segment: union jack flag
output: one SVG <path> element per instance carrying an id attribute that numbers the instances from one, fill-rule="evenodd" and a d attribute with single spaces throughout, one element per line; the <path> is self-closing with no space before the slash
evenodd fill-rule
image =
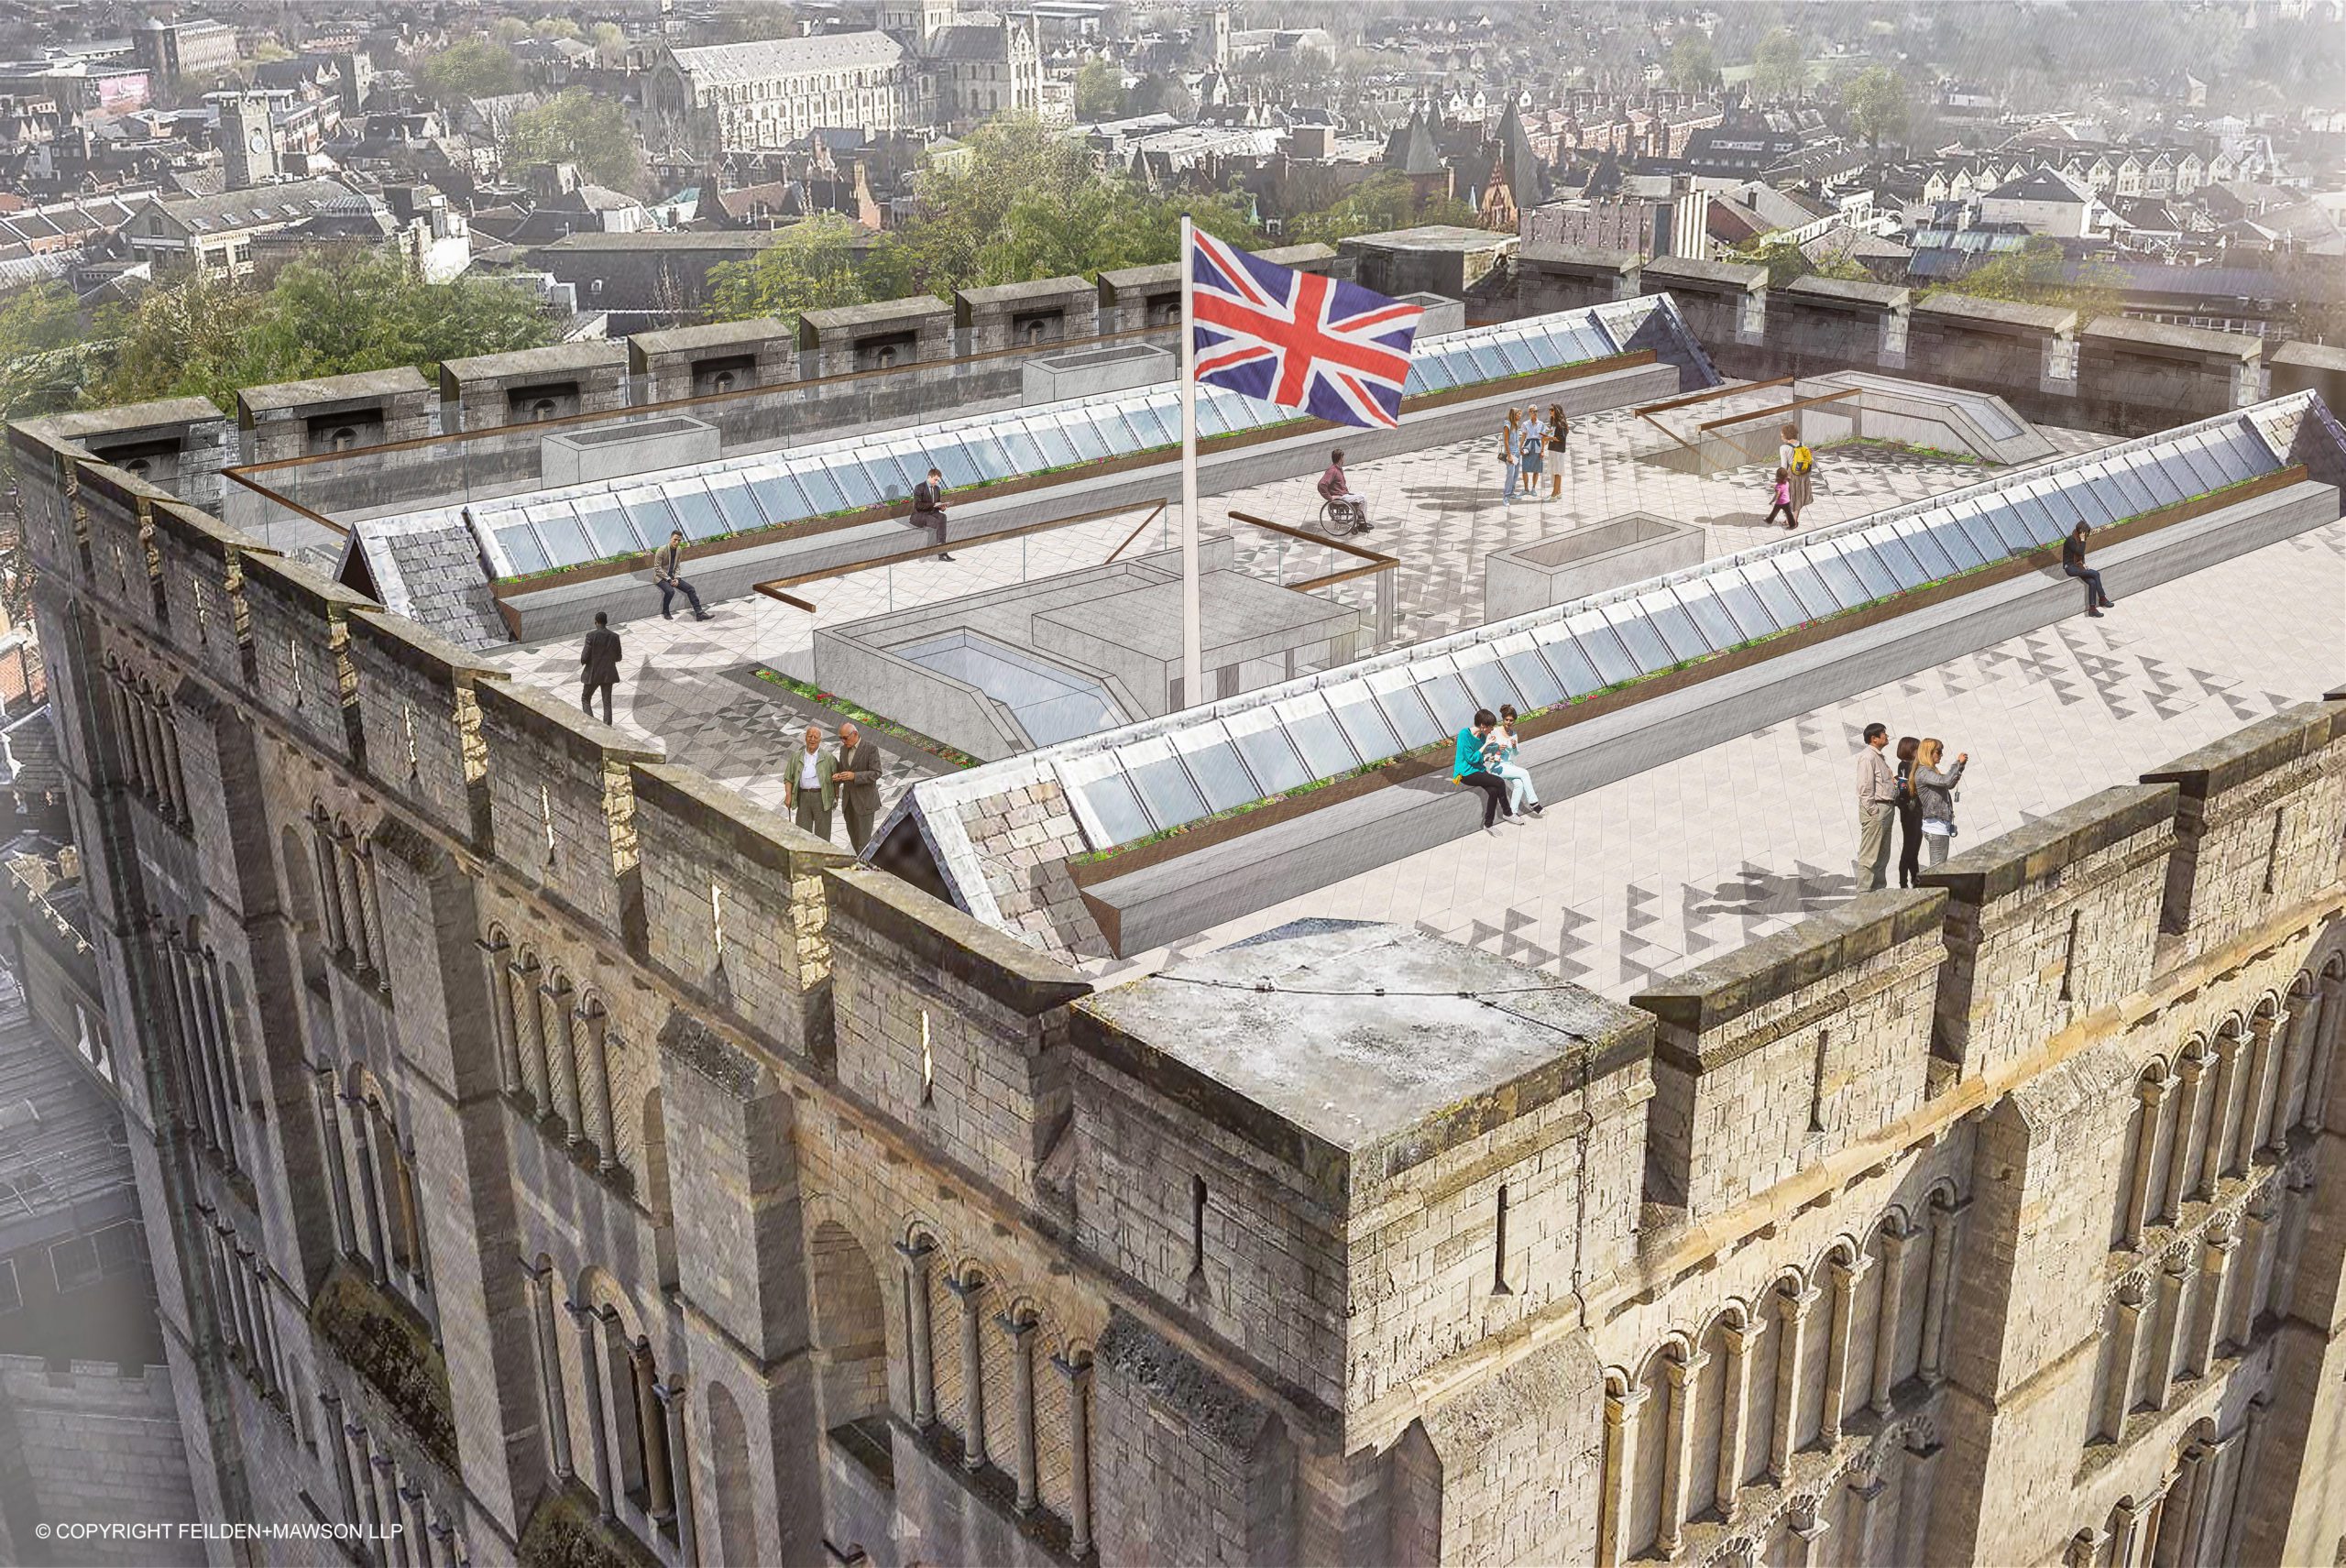
<path id="1" fill-rule="evenodd" d="M 1281 406 L 1304 409 L 1322 419 L 1357 425 L 1395 426 L 1421 308 L 1392 300 L 1354 284 L 1280 267 L 1200 232 L 1194 234 L 1192 310 L 1196 378 Z"/>

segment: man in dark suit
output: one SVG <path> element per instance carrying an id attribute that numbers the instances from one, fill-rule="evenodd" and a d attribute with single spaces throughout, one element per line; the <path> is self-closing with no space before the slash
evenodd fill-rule
<path id="1" fill-rule="evenodd" d="M 954 559 L 944 549 L 946 542 L 947 519 L 941 504 L 944 489 L 940 470 L 933 467 L 928 470 L 926 480 L 915 488 L 910 526 L 928 528 L 932 532 L 939 551 L 937 560 L 948 561 Z"/>
<path id="2" fill-rule="evenodd" d="M 832 776 L 852 848 L 859 855 L 871 839 L 880 806 L 880 782 L 883 762 L 876 745 L 861 737 L 858 726 L 849 722 L 839 725 L 837 765 Z"/>
<path id="3" fill-rule="evenodd" d="M 581 654 L 582 676 L 582 708 L 592 717 L 596 694 L 600 692 L 603 721 L 609 724 L 612 718 L 612 695 L 623 652 L 619 636 L 608 628 L 607 612 L 597 611 L 594 626 L 585 638 Z"/>

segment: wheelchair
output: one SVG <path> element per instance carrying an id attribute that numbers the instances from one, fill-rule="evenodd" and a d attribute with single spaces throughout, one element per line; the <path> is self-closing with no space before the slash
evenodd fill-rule
<path id="1" fill-rule="evenodd" d="M 1366 518 L 1365 502 L 1330 499 L 1324 500 L 1318 515 L 1318 530 L 1330 537 L 1340 538 L 1368 532 L 1370 526 Z"/>

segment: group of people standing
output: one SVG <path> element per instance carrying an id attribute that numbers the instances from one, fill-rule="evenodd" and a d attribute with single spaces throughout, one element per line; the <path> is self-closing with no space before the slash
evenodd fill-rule
<path id="1" fill-rule="evenodd" d="M 810 724 L 804 732 L 802 751 L 793 755 L 785 771 L 784 801 L 798 826 L 824 841 L 830 839 L 834 809 L 844 811 L 850 847 L 860 854 L 872 836 L 880 807 L 880 783 L 883 763 L 876 745 L 862 737 L 853 722 L 841 723 L 835 750 L 824 751 L 822 727 Z"/>
<path id="2" fill-rule="evenodd" d="M 1534 500 L 1560 498 L 1570 429 L 1569 421 L 1560 404 L 1551 404 L 1544 413 L 1536 406 L 1508 410 L 1502 432 L 1502 453 L 1505 470 L 1503 501 L 1512 505 L 1519 490 Z M 1550 488 L 1544 497 L 1539 493 L 1541 475 L 1547 475 Z"/>
<path id="3" fill-rule="evenodd" d="M 1968 753 L 1957 753 L 1950 766 L 1943 767 L 1945 744 L 1936 738 L 1901 737 L 1891 750 L 1887 726 L 1877 722 L 1866 726 L 1858 764 L 1858 795 L 1860 825 L 1856 870 L 1858 892 L 1873 891 L 1885 887 L 1892 820 L 1899 826 L 1898 886 L 1913 887 L 1923 865 L 1938 866 L 1946 860 L 1957 831 L 1955 819 L 1956 790 L 1968 764 Z"/>

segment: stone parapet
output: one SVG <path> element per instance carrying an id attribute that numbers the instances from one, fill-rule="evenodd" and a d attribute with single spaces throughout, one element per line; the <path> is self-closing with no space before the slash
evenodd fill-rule
<path id="1" fill-rule="evenodd" d="M 769 316 L 751 319 L 636 333 L 627 340 L 629 370 L 641 389 L 643 400 L 654 402 L 719 395 L 754 387 L 773 386 L 797 378 L 798 341 L 781 322 Z"/>
<path id="2" fill-rule="evenodd" d="M 2187 957 L 2220 947 L 2283 909 L 2300 903 L 2338 880 L 2346 846 L 2346 703 L 2322 702 L 2289 708 L 2143 775 L 2145 783 L 2168 783 L 2177 787 L 2176 847 L 2166 869 L 2160 931 L 2179 939 Z"/>
<path id="3" fill-rule="evenodd" d="M 953 352 L 952 307 L 934 295 L 926 294 L 861 305 L 826 308 L 804 312 L 799 320 L 798 345 L 801 354 L 811 356 L 811 376 L 827 377 L 935 363 L 950 358 Z"/>
<path id="4" fill-rule="evenodd" d="M 1670 293 L 1697 340 L 1716 358 L 1727 355 L 1721 367 L 1737 361 L 1736 349 L 1756 350 L 1768 338 L 1768 270 L 1760 265 L 1671 257 L 1648 258 L 1639 270 L 1638 282 L 1639 294 Z"/>
<path id="5" fill-rule="evenodd" d="M 1939 975 L 1933 1050 L 1965 1080 L 2008 1070 L 2071 1023 L 2142 989 L 2152 976 L 2160 900 L 2175 837 L 2176 790 L 2170 784 L 2114 787 L 1984 843 L 1922 873 L 1920 885 L 1945 889 L 1947 959 Z"/>
<path id="6" fill-rule="evenodd" d="M 620 409 L 629 403 L 627 381 L 628 349 L 624 343 L 588 341 L 442 362 L 440 371 L 443 431 L 453 432 L 531 423 Z"/>
<path id="7" fill-rule="evenodd" d="M 1788 367 L 1805 374 L 1814 360 L 1896 370 L 1907 367 L 1912 291 L 1902 287 L 1812 276 L 1797 279 L 1771 291 L 1767 327 L 1767 345 L 1789 362 Z"/>
<path id="8" fill-rule="evenodd" d="M 1534 315 L 1639 297 L 1641 258 L 1634 252 L 1528 241 L 1519 247 L 1513 258 L 1517 312 L 1523 315 Z"/>
<path id="9" fill-rule="evenodd" d="M 2103 316 L 2089 322 L 2078 334 L 2078 403 L 2088 422 L 2129 434 L 2247 407 L 2259 398 L 2262 340 L 2249 335 Z"/>
<path id="10" fill-rule="evenodd" d="M 1634 1004 L 1655 1015 L 1654 1102 L 1645 1147 L 1650 1197 L 1683 1209 L 1687 1223 L 1698 1223 L 1856 1144 L 1865 1142 L 1920 1107 L 1925 1096 L 1930 999 L 1942 959 L 1943 894 L 1886 891 L 1860 895 L 1840 912 L 1810 917 L 1791 931 L 1748 944 L 1727 957 L 1634 997 Z"/>
<path id="11" fill-rule="evenodd" d="M 1928 378 L 1982 388 L 2032 388 L 2050 397 L 2075 393 L 2077 314 L 2074 310 L 1972 297 L 1940 291 L 1918 299 L 1912 304 L 1907 360 L 1909 371 Z"/>
<path id="12" fill-rule="evenodd" d="M 238 393 L 237 422 L 244 437 L 242 462 L 261 463 L 416 439 L 432 433 L 433 388 L 414 367 L 404 366 L 387 370 L 344 375 L 244 389 Z"/>
<path id="13" fill-rule="evenodd" d="M 956 291 L 954 304 L 956 327 L 967 334 L 965 352 L 975 355 L 1093 336 L 1098 330 L 1101 303 L 1098 285 L 1080 277 L 1062 277 Z"/>

